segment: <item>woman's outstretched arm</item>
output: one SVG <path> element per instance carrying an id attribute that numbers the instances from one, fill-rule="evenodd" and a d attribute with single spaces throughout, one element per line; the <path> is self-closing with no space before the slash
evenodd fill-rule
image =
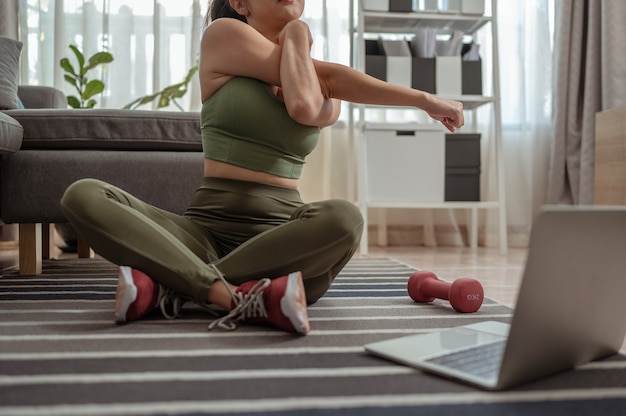
<path id="1" fill-rule="evenodd" d="M 419 108 L 425 111 L 434 119 L 440 121 L 449 131 L 454 131 L 464 124 L 463 106 L 459 102 L 442 98 L 419 90 L 403 87 L 379 80 L 345 65 L 330 63 L 314 60 L 314 65 L 322 86 L 327 90 L 327 96 L 355 103 L 400 106 L 410 106 Z"/>

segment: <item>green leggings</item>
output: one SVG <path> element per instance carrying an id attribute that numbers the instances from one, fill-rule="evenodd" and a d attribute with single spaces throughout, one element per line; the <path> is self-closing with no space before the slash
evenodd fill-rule
<path id="1" fill-rule="evenodd" d="M 356 251 L 362 233 L 363 219 L 357 206 L 342 200 L 331 200 L 305 204 L 296 190 L 275 186 L 226 179 L 204 178 L 187 211 L 182 216 L 165 211 L 144 202 L 117 187 L 95 179 L 82 179 L 69 186 L 61 201 L 63 212 L 78 234 L 101 256 L 116 264 L 129 266 L 144 271 L 159 283 L 200 302 L 206 302 L 208 290 L 218 276 L 209 263 L 213 263 L 230 283 L 237 285 L 250 280 L 279 277 L 294 271 L 302 271 L 308 303 L 313 303 L 326 293 L 335 277 Z"/>

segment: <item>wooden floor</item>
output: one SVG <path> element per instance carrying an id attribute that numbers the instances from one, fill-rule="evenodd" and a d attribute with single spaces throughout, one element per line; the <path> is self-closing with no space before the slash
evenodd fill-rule
<path id="1" fill-rule="evenodd" d="M 417 268 L 434 272 L 443 280 L 451 281 L 463 277 L 470 277 L 479 280 L 483 286 L 486 296 L 514 308 L 525 265 L 527 249 L 509 248 L 506 255 L 501 255 L 498 248 L 480 248 L 476 249 L 444 247 L 438 248 L 414 247 L 391 247 L 385 248 L 371 247 L 368 256 L 389 256 L 406 263 Z M 621 352 L 626 353 L 626 339 L 624 339 Z"/>
<path id="2" fill-rule="evenodd" d="M 527 249 L 510 248 L 505 255 L 501 254 L 498 248 L 483 248 L 473 249 L 465 247 L 440 247 L 436 248 L 420 247 L 378 247 L 372 246 L 368 254 L 369 257 L 388 256 L 404 262 L 419 269 L 432 271 L 442 279 L 448 281 L 452 281 L 458 278 L 467 277 L 477 279 L 482 283 L 486 296 L 510 306 L 514 306 L 520 281 L 525 264 Z"/>

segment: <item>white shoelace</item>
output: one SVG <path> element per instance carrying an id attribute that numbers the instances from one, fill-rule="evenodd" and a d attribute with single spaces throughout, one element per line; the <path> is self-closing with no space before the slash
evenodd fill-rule
<path id="1" fill-rule="evenodd" d="M 175 319 L 183 315 L 179 312 L 186 301 L 184 300 L 171 289 L 165 287 L 159 284 L 159 293 L 157 299 L 157 305 L 160 309 L 163 316 L 168 319 Z"/>
<path id="2" fill-rule="evenodd" d="M 249 318 L 267 318 L 268 314 L 264 303 L 263 294 L 264 289 L 268 287 L 271 283 L 270 279 L 265 278 L 258 281 L 245 295 L 240 293 L 230 293 L 236 306 L 228 314 L 215 320 L 209 324 L 208 329 L 212 330 L 217 328 L 227 330 L 235 330 L 237 326 L 236 322 Z M 220 277 L 223 278 L 220 273 Z"/>
<path id="3" fill-rule="evenodd" d="M 221 329 L 234 331 L 237 327 L 237 322 L 247 318 L 267 318 L 268 316 L 263 297 L 263 290 L 271 284 L 271 280 L 266 278 L 258 281 L 245 295 L 240 293 L 232 292 L 228 283 L 220 271 L 212 264 L 211 265 L 225 285 L 229 292 L 236 306 L 229 313 L 214 320 L 208 326 L 208 330 Z M 159 293 L 157 297 L 157 304 L 163 316 L 168 319 L 175 319 L 182 316 L 181 311 L 182 306 L 188 302 L 192 302 L 214 315 L 219 315 L 219 313 L 206 304 L 201 303 L 190 297 L 176 293 L 171 289 L 159 285 Z"/>
<path id="4" fill-rule="evenodd" d="M 157 299 L 157 306 L 160 309 L 163 316 L 168 319 L 175 319 L 182 316 L 181 310 L 184 304 L 191 302 L 212 314 L 218 316 L 218 312 L 211 308 L 208 304 L 204 304 L 195 300 L 194 298 L 176 293 L 171 289 L 166 288 L 159 284 L 159 293 Z"/>

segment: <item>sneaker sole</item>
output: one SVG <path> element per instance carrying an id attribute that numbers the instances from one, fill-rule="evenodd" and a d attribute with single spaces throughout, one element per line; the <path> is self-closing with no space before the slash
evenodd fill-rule
<path id="1" fill-rule="evenodd" d="M 308 319 L 308 313 L 305 292 L 301 272 L 294 272 L 289 274 L 287 283 L 285 293 L 280 302 L 281 310 L 284 315 L 288 318 L 297 333 L 304 334 L 308 333 L 310 329 Z"/>
<path id="2" fill-rule="evenodd" d="M 126 315 L 131 304 L 136 300 L 137 294 L 137 290 L 132 277 L 132 271 L 130 267 L 123 266 L 119 268 L 117 288 L 116 289 L 115 316 L 115 322 L 118 324 L 123 324 L 127 322 Z"/>

